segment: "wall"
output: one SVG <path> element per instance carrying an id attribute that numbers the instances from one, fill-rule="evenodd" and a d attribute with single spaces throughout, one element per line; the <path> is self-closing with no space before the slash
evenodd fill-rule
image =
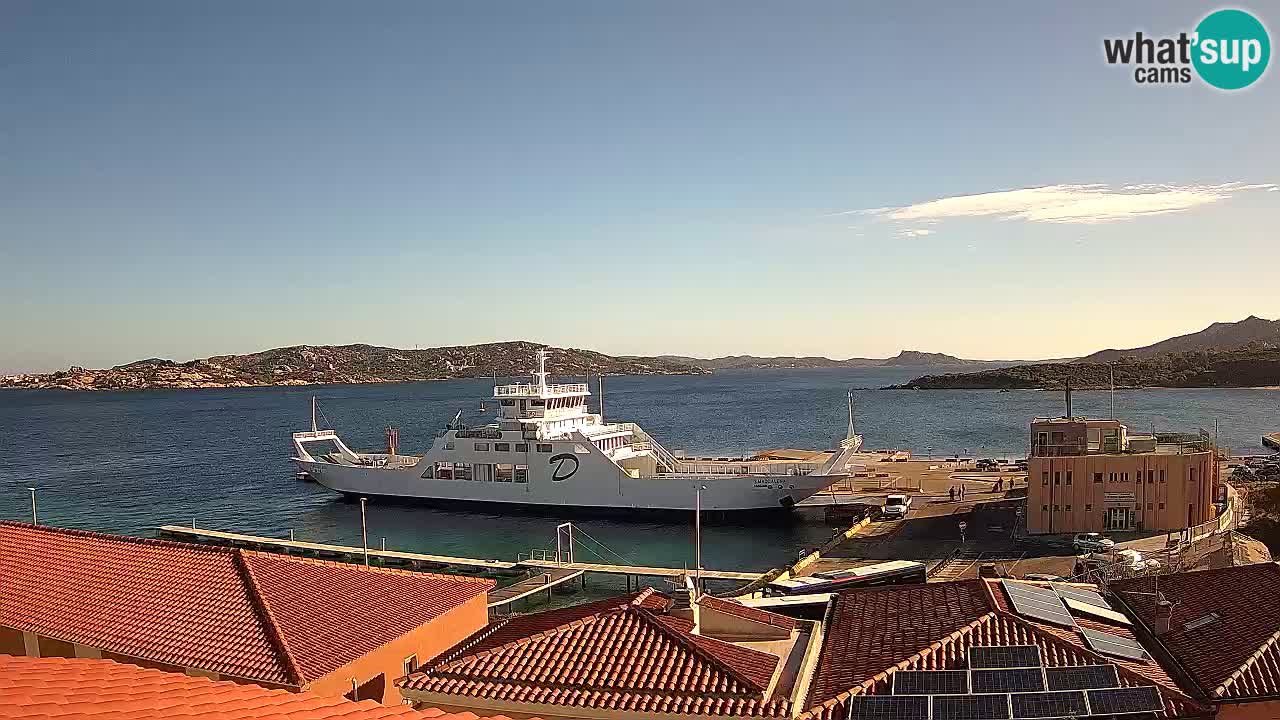
<path id="1" fill-rule="evenodd" d="M 402 700 L 393 681 L 403 676 L 403 662 L 408 657 L 416 654 L 419 665 L 424 664 L 486 625 L 488 621 L 487 594 L 482 594 L 440 616 L 433 621 L 310 683 L 306 689 L 325 694 L 344 695 L 351 692 L 353 679 L 361 686 L 367 685 L 380 675 L 384 676 L 382 698 L 372 698 L 388 704 L 397 704 Z"/>
<path id="2" fill-rule="evenodd" d="M 1212 503 L 1217 483 L 1216 466 L 1209 452 L 1181 454 L 1151 453 L 1127 455 L 1089 455 L 1065 457 L 1034 457 L 1029 460 L 1027 526 L 1029 533 L 1107 532 L 1106 511 L 1107 507 L 1132 507 L 1135 515 L 1134 529 L 1150 531 L 1176 531 L 1214 519 L 1214 509 Z M 1099 472 L 1103 481 L 1094 481 Z M 1160 481 L 1162 470 L 1166 481 Z"/>
<path id="3" fill-rule="evenodd" d="M 1273 720 L 1280 717 L 1280 700 L 1235 704 L 1220 704 L 1217 716 L 1218 720 Z"/>

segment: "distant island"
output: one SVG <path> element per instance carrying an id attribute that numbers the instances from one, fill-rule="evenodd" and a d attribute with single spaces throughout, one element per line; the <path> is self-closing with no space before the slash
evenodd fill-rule
<path id="1" fill-rule="evenodd" d="M 467 378 L 528 376 L 532 372 L 534 353 L 544 345 L 520 341 L 414 350 L 406 350 L 360 344 L 337 346 L 292 346 L 244 355 L 217 356 L 184 362 L 162 359 L 148 359 L 97 371 L 74 366 L 65 371 L 0 377 L 0 388 L 51 388 L 71 390 L 174 389 L 377 383 Z M 592 351 L 568 348 L 550 348 L 549 368 L 557 375 L 611 374 L 618 375 L 655 375 L 708 374 L 710 370 L 661 358 L 615 357 Z"/>
<path id="2" fill-rule="evenodd" d="M 981 360 L 965 359 L 946 354 L 908 350 L 903 350 L 898 355 L 888 358 L 853 358 L 839 360 L 818 356 L 800 356 L 763 357 L 748 355 L 730 356 L 708 359 L 671 355 L 659 356 L 660 358 L 712 370 L 853 368 L 906 366 L 917 367 L 943 366 L 954 367 L 993 367 L 1038 362 L 1021 360 Z"/>
<path id="3" fill-rule="evenodd" d="M 973 372 L 923 376 L 887 389 L 1060 389 L 1069 381 L 1074 389 L 1103 389 L 1109 387 L 1112 373 L 1117 387 L 1259 387 L 1280 386 L 1280 321 L 1270 321 L 1251 316 L 1238 322 L 1213 324 L 1203 330 L 1131 350 L 1105 350 L 1073 361 L 1016 365 Z"/>

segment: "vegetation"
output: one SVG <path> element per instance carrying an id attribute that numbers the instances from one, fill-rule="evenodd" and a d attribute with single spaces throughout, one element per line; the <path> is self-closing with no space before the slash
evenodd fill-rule
<path id="1" fill-rule="evenodd" d="M 1252 506 L 1249 524 L 1242 529 L 1244 533 L 1264 543 L 1274 556 L 1280 556 L 1280 484 L 1272 484 L 1252 490 L 1250 496 Z"/>
<path id="2" fill-rule="evenodd" d="M 891 389 L 1062 389 L 1069 380 L 1074 389 L 1103 389 L 1109 386 L 1111 370 L 1117 387 L 1247 387 L 1280 385 L 1280 348 L 1248 348 L 1218 352 L 1189 352 L 1168 354 L 1149 359 L 1126 357 L 1110 364 L 1077 362 L 1022 365 L 967 373 L 923 376 Z"/>

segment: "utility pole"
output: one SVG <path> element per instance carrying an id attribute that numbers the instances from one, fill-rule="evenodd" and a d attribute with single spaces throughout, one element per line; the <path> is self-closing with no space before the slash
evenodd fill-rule
<path id="1" fill-rule="evenodd" d="M 31 498 L 31 509 L 32 525 L 38 525 L 37 514 L 37 506 L 36 493 L 37 487 L 31 486 L 27 488 L 30 492 Z"/>
<path id="2" fill-rule="evenodd" d="M 367 535 L 366 508 L 367 498 L 361 496 L 360 501 L 361 514 L 362 534 L 362 541 L 364 565 L 368 568 L 369 562 Z"/>
<path id="3" fill-rule="evenodd" d="M 699 485 L 696 489 L 695 494 L 695 571 L 697 580 L 696 586 L 700 591 L 701 587 L 702 555 L 701 550 L 701 492 L 707 488 L 703 485 Z"/>

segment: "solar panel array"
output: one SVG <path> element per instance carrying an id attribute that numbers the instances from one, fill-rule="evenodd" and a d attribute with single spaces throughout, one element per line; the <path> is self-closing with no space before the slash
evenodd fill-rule
<path id="1" fill-rule="evenodd" d="M 1157 712 L 1163 708 L 1162 698 L 1155 687 L 1129 687 L 1086 691 L 1093 715 Z"/>
<path id="2" fill-rule="evenodd" d="M 1079 629 L 1084 636 L 1090 648 L 1100 653 L 1137 660 L 1147 660 L 1149 657 L 1142 645 L 1135 640 L 1108 633 L 1084 628 Z"/>
<path id="3" fill-rule="evenodd" d="M 1033 645 L 1027 646 L 982 646 L 969 648 L 969 668 L 1000 668 L 1041 667 L 1042 663 L 1039 648 Z"/>
<path id="4" fill-rule="evenodd" d="M 848 701 L 848 720 L 1054 720 L 1157 712 L 1163 708 L 1162 697 L 1156 687 L 1120 687 L 1115 665 L 1096 665 L 1044 668 L 1038 646 L 970 647 L 968 670 L 943 670 L 901 671 L 893 674 L 893 695 L 852 696 Z M 1123 642 L 1132 642 L 1118 636 L 1083 629 L 1086 635 L 1107 636 Z"/>
<path id="5" fill-rule="evenodd" d="M 1015 611 L 1022 615 L 1063 627 L 1074 628 L 1076 624 L 1069 611 L 1059 595 L 1052 589 L 1011 581 L 1006 579 L 1001 581 L 1014 606 Z"/>
<path id="6" fill-rule="evenodd" d="M 1050 585 L 1054 591 L 1063 598 L 1070 598 L 1088 604 L 1105 608 L 1109 608 L 1110 604 L 1098 593 L 1094 591 L 1065 584 L 1059 583 L 1054 583 Z"/>
<path id="7" fill-rule="evenodd" d="M 1102 688 L 1119 687 L 1119 680 L 1115 666 L 1109 665 L 1091 665 L 1070 667 L 1046 668 L 1045 672 L 1048 688 L 1052 691 L 1095 689 Z"/>

